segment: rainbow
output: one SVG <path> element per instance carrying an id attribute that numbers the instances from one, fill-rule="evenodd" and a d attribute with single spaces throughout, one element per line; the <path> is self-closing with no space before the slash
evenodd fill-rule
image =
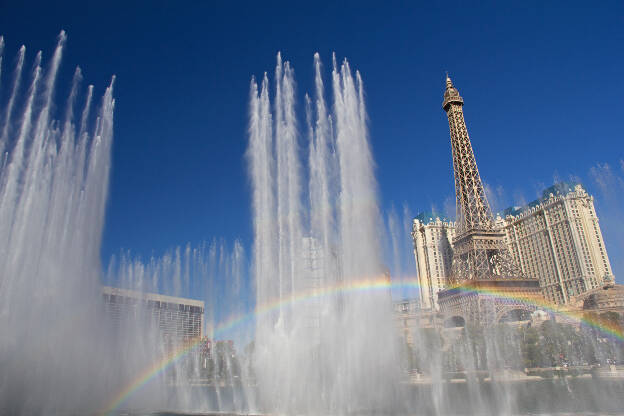
<path id="1" fill-rule="evenodd" d="M 198 337 L 179 347 L 141 372 L 138 377 L 115 396 L 114 400 L 102 411 L 97 413 L 104 415 L 112 414 L 122 404 L 135 392 L 148 383 L 164 370 L 195 349 L 201 343 L 201 338 Z"/>
<path id="2" fill-rule="evenodd" d="M 342 293 L 349 293 L 380 290 L 403 289 L 407 288 L 418 289 L 417 279 L 408 279 L 399 283 L 391 283 L 387 276 L 377 278 L 360 280 L 343 284 L 299 292 L 286 299 L 276 300 L 257 306 L 254 312 L 228 319 L 214 329 L 213 336 L 217 337 L 256 318 L 280 309 L 317 298 L 332 296 Z M 532 305 L 551 314 L 560 315 L 583 326 L 595 329 L 610 338 L 620 341 L 624 341 L 624 331 L 618 325 L 590 315 L 572 311 L 562 311 L 556 305 L 541 298 L 513 294 L 493 288 L 474 287 L 468 285 L 455 288 L 465 293 L 476 293 L 496 299 L 519 301 Z M 201 339 L 197 338 L 179 347 L 141 372 L 135 379 L 121 390 L 99 414 L 106 415 L 111 415 L 131 396 L 169 367 L 199 346 Z"/>

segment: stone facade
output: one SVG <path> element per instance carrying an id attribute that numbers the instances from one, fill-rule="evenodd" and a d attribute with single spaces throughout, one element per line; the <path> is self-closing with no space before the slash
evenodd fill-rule
<path id="1" fill-rule="evenodd" d="M 528 316 L 536 310 L 535 301 L 542 298 L 539 283 L 536 279 L 516 278 L 507 278 L 505 279 L 489 279 L 465 281 L 447 288 L 438 294 L 438 301 L 446 322 L 460 316 L 464 322 L 471 321 L 484 325 L 489 325 L 507 321 L 516 321 Z"/>
<path id="2" fill-rule="evenodd" d="M 515 260 L 520 266 L 525 275 L 539 279 L 544 297 L 552 302 L 559 304 L 566 304 L 575 296 L 613 281 L 611 267 L 593 203 L 593 199 L 580 184 L 572 185 L 560 183 L 545 190 L 542 198 L 533 202 L 524 209 L 506 209 L 504 218 L 498 216 L 496 225 L 505 231 L 507 244 L 510 248 Z"/>
<path id="3" fill-rule="evenodd" d="M 593 313 L 600 315 L 606 312 L 614 312 L 619 314 L 621 318 L 624 318 L 624 285 L 608 283 L 603 286 L 590 290 L 580 295 L 572 297 L 569 304 L 571 310 Z"/>

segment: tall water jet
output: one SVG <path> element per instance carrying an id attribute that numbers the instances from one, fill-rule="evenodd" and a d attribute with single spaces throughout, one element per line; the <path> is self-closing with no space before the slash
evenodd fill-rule
<path id="1" fill-rule="evenodd" d="M 280 305 L 257 317 L 255 353 L 254 359 L 261 409 L 269 411 L 315 414 L 343 414 L 355 411 L 374 411 L 395 409 L 395 389 L 399 371 L 391 316 L 390 293 L 386 290 L 364 290 L 389 279 L 382 264 L 379 240 L 380 224 L 374 168 L 369 143 L 362 83 L 358 72 L 354 77 L 346 60 L 339 68 L 334 59 L 332 75 L 334 112 L 329 114 L 325 100 L 320 58 L 315 56 L 315 102 L 307 98 L 308 156 L 308 198 L 303 198 L 299 185 L 306 176 L 299 168 L 301 158 L 298 142 L 292 70 L 288 62 L 283 63 L 279 54 L 275 73 L 276 90 L 272 117 L 268 78 L 265 74 L 259 94 L 257 83 L 253 79 L 251 87 L 248 159 L 253 192 L 254 232 L 254 272 L 257 290 L 257 307 L 259 311 L 272 304 Z"/>
<path id="2" fill-rule="evenodd" d="M 25 48 L 20 48 L 11 82 L 2 82 L 8 90 L 0 119 L 0 149 L 3 153 L 0 171 L 0 334 L 0 408 L 9 413 L 33 413 L 81 408 L 93 409 L 108 392 L 99 384 L 110 375 L 106 366 L 98 366 L 97 361 L 114 357 L 104 355 L 102 339 L 98 334 L 100 297 L 99 286 L 100 265 L 99 254 L 109 176 L 114 104 L 111 85 L 106 89 L 97 114 L 91 115 L 92 86 L 85 96 L 80 93 L 81 70 L 76 69 L 63 117 L 54 121 L 54 93 L 66 35 L 61 31 L 54 54 L 45 70 L 41 51 L 36 54 L 31 75 L 24 74 Z M 78 96 L 83 103 L 80 120 L 75 118 L 74 110 Z M 100 378 L 92 377 L 96 368 L 101 371 Z M 21 87 L 27 82 L 26 91 Z"/>

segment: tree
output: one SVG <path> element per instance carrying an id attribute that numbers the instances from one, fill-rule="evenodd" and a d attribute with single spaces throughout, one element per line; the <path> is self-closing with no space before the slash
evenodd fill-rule
<path id="1" fill-rule="evenodd" d="M 524 360 L 524 364 L 525 368 L 534 368 L 540 366 L 542 359 L 540 348 L 540 336 L 538 332 L 535 328 L 531 327 L 529 328 L 521 328 L 522 340 L 522 352 Z"/>

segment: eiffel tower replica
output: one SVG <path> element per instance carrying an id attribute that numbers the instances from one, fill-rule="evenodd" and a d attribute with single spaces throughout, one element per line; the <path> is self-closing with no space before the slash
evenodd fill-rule
<path id="1" fill-rule="evenodd" d="M 445 315 L 464 318 L 464 322 L 477 321 L 483 324 L 494 324 L 503 318 L 511 320 L 520 320 L 536 308 L 533 306 L 535 298 L 543 299 L 538 279 L 526 278 L 515 262 L 505 242 L 505 233 L 494 226 L 493 216 L 485 194 L 463 115 L 463 99 L 447 74 L 443 105 L 448 117 L 452 150 L 456 197 L 456 235 L 453 241 L 453 259 L 451 275 L 446 289 L 438 293 L 439 308 Z"/>

